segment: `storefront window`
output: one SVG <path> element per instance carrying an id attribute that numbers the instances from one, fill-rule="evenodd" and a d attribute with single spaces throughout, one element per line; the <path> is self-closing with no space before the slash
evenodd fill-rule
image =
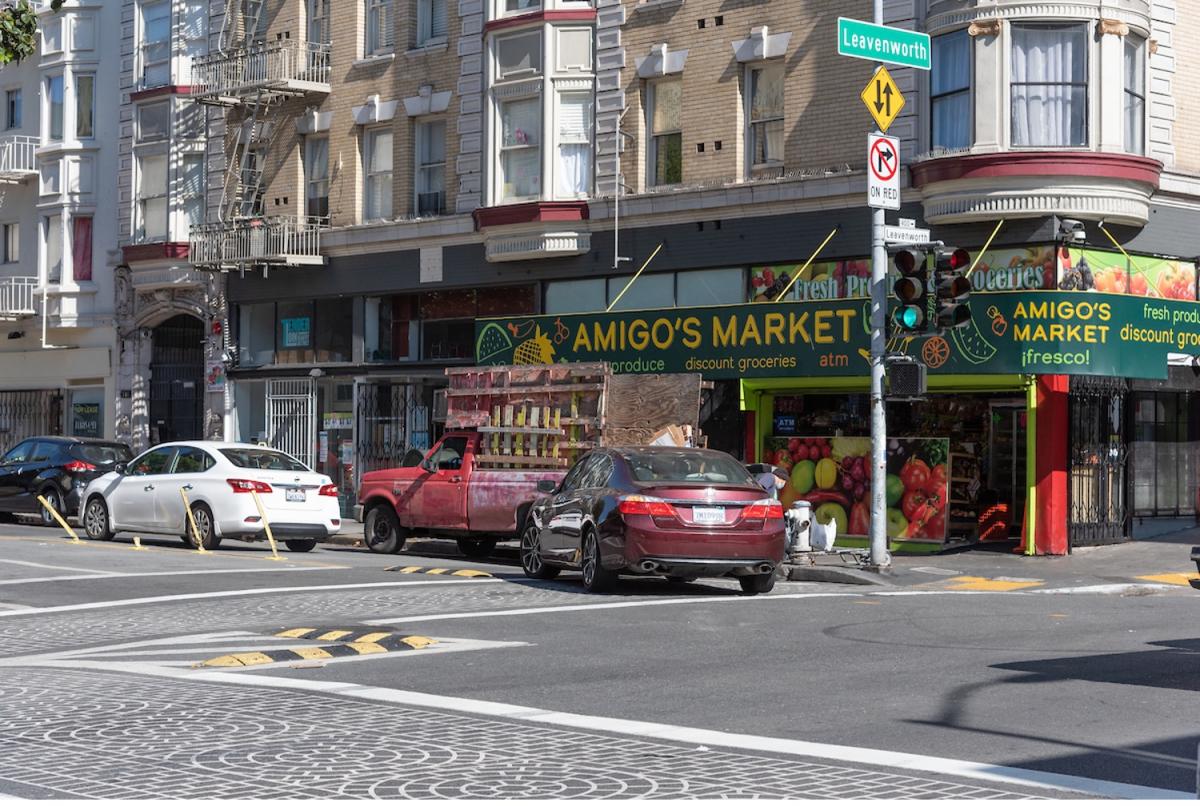
<path id="1" fill-rule="evenodd" d="M 104 425 L 103 408 L 104 392 L 103 388 L 72 390 L 71 395 L 68 425 L 68 434 L 79 437 L 104 438 Z"/>
<path id="2" fill-rule="evenodd" d="M 316 331 L 315 335 L 316 361 L 324 363 L 348 362 L 352 360 L 353 298 L 343 298 L 319 300 L 315 303 L 316 313 Z"/>
<path id="3" fill-rule="evenodd" d="M 547 283 L 544 309 L 547 314 L 572 313 L 604 310 L 606 306 L 606 281 L 603 277 L 591 279 L 562 281 Z"/>
<path id="4" fill-rule="evenodd" d="M 240 305 L 239 310 L 239 328 L 238 332 L 239 362 L 242 366 L 262 366 L 274 363 L 275 303 L 262 303 L 258 304 Z"/>
<path id="5" fill-rule="evenodd" d="M 276 343 L 278 347 L 277 354 L 277 363 L 283 364 L 296 363 L 311 363 L 314 357 L 313 344 L 313 302 L 280 302 L 277 307 Z"/>
<path id="6" fill-rule="evenodd" d="M 465 320 L 424 322 L 422 328 L 422 358 L 428 360 L 457 360 L 474 358 L 474 322 L 470 319 Z"/>
<path id="7" fill-rule="evenodd" d="M 476 317 L 491 317 L 530 314 L 536 314 L 536 297 L 537 288 L 533 285 L 503 287 L 478 295 Z"/>
<path id="8" fill-rule="evenodd" d="M 416 314 L 416 295 L 391 295 L 383 297 L 369 297 L 365 299 L 364 335 L 365 357 L 368 362 L 384 362 L 414 360 L 418 358 L 419 323 Z"/>
<path id="9" fill-rule="evenodd" d="M 643 274 L 622 296 L 621 291 L 626 288 L 633 275 L 608 278 L 607 294 L 608 304 L 613 305 L 612 311 L 636 310 L 675 307 L 675 276 L 673 272 L 662 274 Z"/>
<path id="10" fill-rule="evenodd" d="M 1200 395 L 1188 392 L 1134 392 L 1132 398 L 1133 430 L 1131 448 L 1134 514 L 1146 516 L 1191 514 L 1196 511 L 1197 471 L 1200 467 Z"/>
<path id="11" fill-rule="evenodd" d="M 676 305 L 682 307 L 727 304 L 737 304 L 743 302 L 745 282 L 744 271 L 739 268 L 690 271 L 679 273 L 676 285 Z"/>

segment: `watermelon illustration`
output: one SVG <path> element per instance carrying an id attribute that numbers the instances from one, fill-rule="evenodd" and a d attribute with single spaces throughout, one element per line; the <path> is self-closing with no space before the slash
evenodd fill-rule
<path id="1" fill-rule="evenodd" d="M 981 331 L 976 321 L 972 318 L 968 325 L 952 331 L 951 337 L 960 354 L 964 359 L 972 364 L 982 364 L 993 358 L 997 352 L 996 347 L 990 343 Z"/>
<path id="2" fill-rule="evenodd" d="M 486 325 L 481 332 L 477 340 L 476 351 L 477 360 L 479 364 L 504 363 L 504 354 L 513 347 L 511 339 L 501 326 L 493 322 Z"/>

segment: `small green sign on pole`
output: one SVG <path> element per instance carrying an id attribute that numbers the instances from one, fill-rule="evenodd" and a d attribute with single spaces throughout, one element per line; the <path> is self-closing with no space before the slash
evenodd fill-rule
<path id="1" fill-rule="evenodd" d="M 842 55 L 927 70 L 931 69 L 931 46 L 929 34 L 880 25 L 842 17 L 838 19 L 838 54 Z"/>

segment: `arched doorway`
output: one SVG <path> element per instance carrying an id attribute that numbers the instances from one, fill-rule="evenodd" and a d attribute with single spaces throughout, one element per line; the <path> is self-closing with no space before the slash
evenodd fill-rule
<path id="1" fill-rule="evenodd" d="M 182 313 L 163 322 L 152 331 L 152 352 L 150 370 L 150 438 L 152 444 L 178 440 L 203 439 L 204 363 L 204 329 L 201 320 Z"/>

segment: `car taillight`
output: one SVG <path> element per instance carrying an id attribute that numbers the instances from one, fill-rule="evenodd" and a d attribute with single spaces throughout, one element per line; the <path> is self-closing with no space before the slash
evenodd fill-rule
<path id="1" fill-rule="evenodd" d="M 782 504 L 774 499 L 763 499 L 752 503 L 745 507 L 742 512 L 742 518 L 747 519 L 763 520 L 772 519 L 781 519 L 784 517 Z"/>
<path id="2" fill-rule="evenodd" d="M 94 471 L 98 468 L 94 465 L 83 461 L 75 460 L 64 465 L 64 470 L 70 473 L 78 473 L 92 471 Z"/>
<path id="3" fill-rule="evenodd" d="M 337 485 L 331 484 L 321 486 L 318 492 L 319 496 L 337 497 L 339 495 Z"/>
<path id="4" fill-rule="evenodd" d="M 618 508 L 620 513 L 624 515 L 649 515 L 653 517 L 676 517 L 676 511 L 674 506 L 666 501 L 648 496 L 630 495 L 621 499 Z"/>
<path id="5" fill-rule="evenodd" d="M 271 493 L 272 489 L 270 485 L 263 482 L 250 480 L 236 479 L 226 479 L 234 493 L 249 493 L 253 492 L 262 493 Z"/>

